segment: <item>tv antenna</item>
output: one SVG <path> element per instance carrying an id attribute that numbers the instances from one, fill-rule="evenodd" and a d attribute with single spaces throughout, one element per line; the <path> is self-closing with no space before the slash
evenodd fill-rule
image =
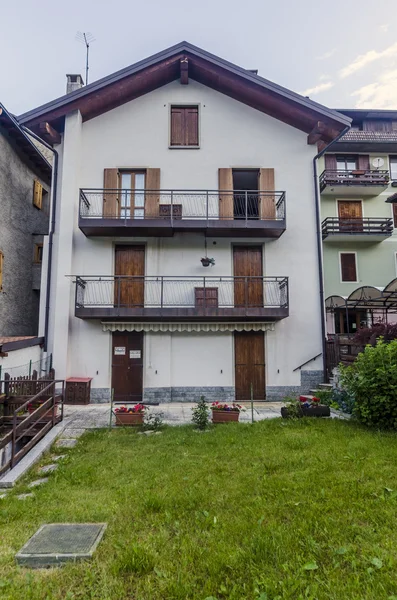
<path id="1" fill-rule="evenodd" d="M 86 76 L 85 81 L 86 85 L 88 85 L 88 81 L 89 61 L 89 48 L 91 43 L 95 41 L 95 39 L 93 35 L 89 32 L 77 32 L 76 37 L 77 40 L 82 43 L 85 44 L 86 48 Z"/>

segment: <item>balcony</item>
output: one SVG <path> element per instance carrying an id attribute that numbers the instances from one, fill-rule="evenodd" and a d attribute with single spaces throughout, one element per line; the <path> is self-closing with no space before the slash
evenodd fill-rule
<path id="1" fill-rule="evenodd" d="M 196 322 L 201 321 L 278 321 L 289 315 L 288 297 L 288 277 L 195 277 L 149 276 L 141 277 L 119 276 L 76 276 L 75 281 L 75 316 L 84 319 L 119 320 Z"/>
<path id="2" fill-rule="evenodd" d="M 320 177 L 320 191 L 328 194 L 348 196 L 360 194 L 365 195 L 374 196 L 379 194 L 387 188 L 389 183 L 389 172 L 386 170 L 357 170 L 324 170 Z"/>
<path id="3" fill-rule="evenodd" d="M 393 222 L 391 218 L 381 217 L 383 218 L 356 218 L 350 219 L 334 217 L 328 217 L 322 221 L 322 239 L 331 242 L 347 242 L 351 241 L 355 242 L 362 241 L 362 242 L 381 241 L 392 235 L 393 231 Z"/>
<path id="4" fill-rule="evenodd" d="M 279 238 L 286 229 L 285 206 L 285 192 L 250 191 L 164 190 L 138 192 L 122 190 L 94 189 L 81 189 L 79 207 L 79 228 L 87 236 L 171 236 L 180 232 L 204 232 L 208 235 L 219 237 L 241 237 L 254 236 L 274 239 Z"/>

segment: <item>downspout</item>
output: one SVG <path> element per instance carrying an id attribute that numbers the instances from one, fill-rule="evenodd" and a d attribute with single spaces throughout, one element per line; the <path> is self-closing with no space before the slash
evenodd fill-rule
<path id="1" fill-rule="evenodd" d="M 52 197 L 51 208 L 51 219 L 49 235 L 48 263 L 47 272 L 46 295 L 45 313 L 44 334 L 44 351 L 47 353 L 49 324 L 50 304 L 50 296 L 52 272 L 53 239 L 54 231 L 55 233 L 56 213 L 57 183 L 58 179 L 58 170 L 59 156 L 57 151 L 50 145 L 46 141 L 42 139 L 33 132 L 24 126 L 22 126 L 25 132 L 30 136 L 34 138 L 48 149 L 53 152 L 54 156 L 53 176 L 51 193 Z"/>
<path id="2" fill-rule="evenodd" d="M 314 180 L 315 202 L 316 227 L 317 243 L 317 249 L 319 272 L 319 293 L 320 299 L 321 321 L 322 346 L 323 366 L 323 380 L 325 380 L 326 372 L 326 320 L 325 311 L 324 288 L 323 273 L 322 250 L 322 236 L 321 231 L 319 187 L 317 169 L 317 160 L 326 153 L 333 144 L 335 144 L 350 128 L 350 124 L 333 140 L 320 152 L 313 158 L 313 170 Z"/>

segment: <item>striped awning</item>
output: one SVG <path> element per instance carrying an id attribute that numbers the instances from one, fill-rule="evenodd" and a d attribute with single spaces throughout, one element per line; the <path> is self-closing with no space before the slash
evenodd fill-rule
<path id="1" fill-rule="evenodd" d="M 172 323 L 156 322 L 152 323 L 148 322 L 102 322 L 102 331 L 121 331 L 170 332 L 222 332 L 245 331 L 259 331 L 274 330 L 275 323 L 262 323 L 258 322 L 252 323 L 206 323 L 202 322 L 192 323 Z"/>

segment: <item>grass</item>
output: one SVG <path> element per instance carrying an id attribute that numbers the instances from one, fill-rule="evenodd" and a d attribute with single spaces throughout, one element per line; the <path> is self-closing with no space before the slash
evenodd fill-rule
<path id="1" fill-rule="evenodd" d="M 38 473 L 32 472 L 0 505 L 0 598 L 6 600 L 125 600 L 204 600 L 210 598 L 220 600 L 324 600 L 367 600 L 397 599 L 397 553 L 396 536 L 397 514 L 397 446 L 395 434 L 364 430 L 352 422 L 308 419 L 293 422 L 275 419 L 251 425 L 229 424 L 199 435 L 188 426 L 165 429 L 161 436 L 140 436 L 128 429 L 86 433 L 46 484 L 35 492 L 35 498 L 22 501 L 14 499 Z M 33 571 L 15 567 L 14 555 L 43 522 L 108 522 L 108 529 L 91 563 L 70 564 L 60 569 Z"/>

